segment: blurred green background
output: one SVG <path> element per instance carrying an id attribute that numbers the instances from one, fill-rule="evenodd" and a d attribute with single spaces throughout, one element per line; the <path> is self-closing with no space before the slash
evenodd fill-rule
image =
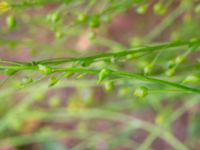
<path id="1" fill-rule="evenodd" d="M 13 62 L 27 62 L 33 64 L 41 60 L 56 60 L 56 58 L 83 58 L 111 52 L 126 51 L 150 46 L 155 44 L 168 43 L 179 41 L 198 41 L 200 34 L 200 1 L 196 0 L 68 0 L 1 0 L 0 5 L 0 150 L 173 150 L 199 150 L 200 144 L 199 138 L 200 134 L 200 111 L 199 94 L 180 90 L 172 87 L 152 82 L 137 80 L 130 78 L 120 78 L 114 77 L 98 84 L 98 76 L 82 73 L 67 73 L 59 72 L 49 75 L 45 75 L 29 69 L 16 72 L 10 72 L 1 66 L 14 65 Z M 105 68 L 136 73 L 140 75 L 154 77 L 175 83 L 178 83 L 199 89 L 200 78 L 199 71 L 199 45 L 193 49 L 186 46 L 173 47 L 169 49 L 125 56 L 121 58 L 105 59 L 94 62 L 85 61 L 60 64 L 59 67 L 77 67 L 101 69 Z"/>

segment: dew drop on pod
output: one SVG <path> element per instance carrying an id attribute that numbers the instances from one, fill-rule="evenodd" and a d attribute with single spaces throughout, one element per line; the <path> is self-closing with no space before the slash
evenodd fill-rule
<path id="1" fill-rule="evenodd" d="M 16 20 L 14 16 L 8 16 L 6 19 L 6 21 L 8 28 L 13 29 L 16 25 Z"/>
<path id="2" fill-rule="evenodd" d="M 134 96 L 142 98 L 146 97 L 148 94 L 148 88 L 147 88 L 143 86 L 142 86 L 138 88 L 137 88 L 134 93 Z"/>

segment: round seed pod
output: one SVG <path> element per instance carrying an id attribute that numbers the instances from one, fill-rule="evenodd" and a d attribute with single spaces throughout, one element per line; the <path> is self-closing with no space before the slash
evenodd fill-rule
<path id="1" fill-rule="evenodd" d="M 95 16 L 91 16 L 89 20 L 89 26 L 92 28 L 98 28 L 100 25 L 100 19 L 99 15 L 93 15 Z"/>
<path id="2" fill-rule="evenodd" d="M 110 92 L 111 91 L 113 90 L 114 86 L 114 81 L 108 81 L 106 82 L 105 83 L 105 87 L 106 91 Z"/>
<path id="3" fill-rule="evenodd" d="M 143 86 L 139 87 L 139 88 L 135 90 L 134 95 L 134 96 L 142 98 L 146 97 L 148 94 L 148 88 L 147 88 Z"/>
<path id="4" fill-rule="evenodd" d="M 137 14 L 138 13 L 139 14 L 143 14 L 147 11 L 148 7 L 149 6 L 145 4 L 140 6 L 136 9 Z"/>
<path id="5" fill-rule="evenodd" d="M 42 74 L 47 75 L 51 74 L 52 72 L 52 68 L 51 67 L 39 64 L 38 67 L 38 69 Z"/>
<path id="6" fill-rule="evenodd" d="M 6 19 L 6 21 L 8 28 L 12 29 L 13 28 L 16 26 L 16 20 L 14 16 L 8 16 Z"/>

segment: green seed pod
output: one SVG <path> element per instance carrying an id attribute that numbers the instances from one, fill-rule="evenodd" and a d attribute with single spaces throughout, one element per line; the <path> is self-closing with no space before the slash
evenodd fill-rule
<path id="1" fill-rule="evenodd" d="M 27 76 L 23 78 L 21 82 L 23 85 L 27 85 L 32 83 L 33 81 L 33 79 Z"/>
<path id="2" fill-rule="evenodd" d="M 123 97 L 124 96 L 129 95 L 131 91 L 130 88 L 126 87 L 122 87 L 124 88 L 120 88 L 119 92 L 119 96 Z"/>
<path id="3" fill-rule="evenodd" d="M 6 75 L 11 76 L 17 73 L 17 70 L 13 69 L 6 69 L 5 72 Z"/>
<path id="4" fill-rule="evenodd" d="M 59 22 L 61 18 L 58 12 L 53 12 L 55 13 L 51 14 L 51 20 L 54 24 L 55 23 Z"/>
<path id="5" fill-rule="evenodd" d="M 8 16 L 6 20 L 7 26 L 11 29 L 13 29 L 16 25 L 16 18 L 15 20 L 14 16 Z"/>
<path id="6" fill-rule="evenodd" d="M 90 40 L 92 40 L 96 39 L 96 32 L 90 32 L 88 36 Z"/>
<path id="7" fill-rule="evenodd" d="M 148 94 L 148 88 L 144 87 L 145 86 L 141 86 L 141 87 L 135 90 L 134 95 L 134 96 L 142 98 L 146 97 Z"/>
<path id="8" fill-rule="evenodd" d="M 110 15 L 106 15 L 102 17 L 102 20 L 107 23 L 111 23 L 112 21 L 112 17 Z"/>
<path id="9" fill-rule="evenodd" d="M 110 70 L 106 69 L 102 69 L 99 74 L 98 79 L 98 83 L 99 83 L 109 76 L 110 74 Z"/>
<path id="10" fill-rule="evenodd" d="M 170 77 L 174 75 L 176 70 L 175 68 L 171 68 L 169 69 L 165 72 L 166 76 Z"/>
<path id="11" fill-rule="evenodd" d="M 49 85 L 47 86 L 51 87 L 57 84 L 59 80 L 55 77 L 51 77 L 50 79 L 49 77 Z"/>
<path id="12" fill-rule="evenodd" d="M 200 81 L 200 77 L 197 75 L 190 75 L 188 76 L 184 79 L 182 83 L 199 83 Z"/>
<path id="13" fill-rule="evenodd" d="M 136 9 L 137 14 L 138 13 L 139 14 L 143 14 L 147 11 L 148 7 L 149 6 L 145 4 L 140 6 Z"/>
<path id="14" fill-rule="evenodd" d="M 105 83 L 105 87 L 106 91 L 110 92 L 111 91 L 113 90 L 114 86 L 114 81 L 108 81 L 106 82 Z"/>
<path id="15" fill-rule="evenodd" d="M 55 36 L 57 37 L 55 38 L 62 39 L 64 37 L 64 33 L 62 32 L 56 32 Z"/>
<path id="16" fill-rule="evenodd" d="M 148 65 L 144 67 L 144 73 L 145 75 L 149 75 L 152 74 L 153 69 L 153 65 L 152 64 L 148 64 Z"/>
<path id="17" fill-rule="evenodd" d="M 59 97 L 56 96 L 52 97 L 49 101 L 49 106 L 52 107 L 56 107 L 60 106 L 60 101 Z"/>
<path id="18" fill-rule="evenodd" d="M 167 68 L 171 68 L 175 67 L 176 63 L 175 60 L 170 60 L 169 62 L 168 60 L 167 67 Z"/>
<path id="19" fill-rule="evenodd" d="M 42 74 L 47 75 L 51 74 L 53 72 L 51 67 L 39 64 L 38 67 L 38 69 Z"/>
<path id="20" fill-rule="evenodd" d="M 63 76 L 66 78 L 69 78 L 73 76 L 75 73 L 71 72 L 67 73 Z"/>
<path id="21" fill-rule="evenodd" d="M 99 15 L 93 15 L 95 16 L 91 16 L 89 20 L 89 26 L 92 28 L 98 28 L 100 25 L 100 20 Z"/>
<path id="22" fill-rule="evenodd" d="M 159 2 L 155 4 L 153 8 L 155 14 L 159 15 L 163 15 L 166 11 L 166 7 L 160 2 Z"/>
<path id="23" fill-rule="evenodd" d="M 181 63 L 185 60 L 185 56 L 183 55 L 176 57 L 175 62 L 176 64 L 180 64 Z"/>
<path id="24" fill-rule="evenodd" d="M 86 21 L 88 16 L 84 13 L 79 13 L 77 17 L 77 21 L 81 23 L 85 22 Z"/>

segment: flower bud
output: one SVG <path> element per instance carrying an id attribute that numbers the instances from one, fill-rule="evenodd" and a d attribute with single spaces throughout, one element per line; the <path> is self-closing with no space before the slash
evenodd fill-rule
<path id="1" fill-rule="evenodd" d="M 99 73 L 98 79 L 98 83 L 100 83 L 102 81 L 110 75 L 110 70 L 106 69 L 102 69 Z"/>
<path id="2" fill-rule="evenodd" d="M 14 17 L 15 16 L 8 16 L 6 20 L 7 26 L 11 29 L 15 27 L 16 25 L 16 21 Z"/>
<path id="3" fill-rule="evenodd" d="M 111 91 L 113 90 L 114 86 L 114 81 L 108 81 L 106 82 L 105 83 L 105 87 L 106 91 L 110 92 Z"/>
<path id="4" fill-rule="evenodd" d="M 52 73 L 52 68 L 51 67 L 39 64 L 38 66 L 38 70 L 43 74 L 48 75 Z"/>
<path id="5" fill-rule="evenodd" d="M 134 96 L 142 98 L 146 97 L 148 94 L 148 88 L 147 88 L 143 86 L 139 87 L 139 88 L 135 90 L 134 95 Z"/>

